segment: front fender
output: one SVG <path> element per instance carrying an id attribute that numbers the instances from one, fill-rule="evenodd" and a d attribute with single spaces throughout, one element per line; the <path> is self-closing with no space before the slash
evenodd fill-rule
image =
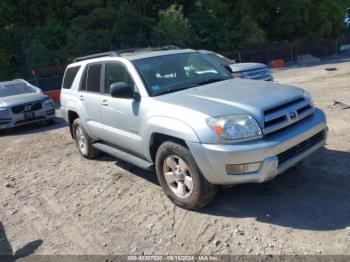
<path id="1" fill-rule="evenodd" d="M 146 124 L 146 127 L 143 133 L 143 137 L 145 142 L 144 145 L 144 149 L 145 155 L 147 159 L 151 160 L 150 150 L 149 152 L 151 138 L 154 133 L 158 133 L 161 134 L 166 135 L 187 141 L 192 142 L 198 142 L 200 141 L 197 135 L 193 129 L 186 123 L 180 120 L 172 118 L 160 116 L 156 116 L 149 119 Z"/>

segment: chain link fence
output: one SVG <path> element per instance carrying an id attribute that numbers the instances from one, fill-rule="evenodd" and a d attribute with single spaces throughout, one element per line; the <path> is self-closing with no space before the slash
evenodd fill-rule
<path id="1" fill-rule="evenodd" d="M 229 57 L 237 62 L 258 62 L 266 64 L 270 64 L 271 60 L 283 59 L 286 63 L 290 62 L 294 62 L 298 60 L 298 56 L 306 54 L 309 54 L 319 58 L 340 54 L 341 52 L 341 46 L 350 45 L 350 37 L 342 37 L 337 39 L 327 40 L 323 40 L 312 42 L 301 42 L 286 44 L 274 44 L 274 47 L 270 48 L 250 50 L 240 50 L 232 53 Z M 27 79 L 32 84 L 41 88 L 44 92 L 61 89 L 63 77 L 61 74 L 48 77 L 42 77 Z"/>
<path id="2" fill-rule="evenodd" d="M 287 63 L 290 62 L 294 62 L 298 60 L 298 56 L 302 55 L 307 54 L 320 58 L 335 55 L 341 54 L 341 46 L 350 44 L 350 37 L 342 37 L 337 39 L 327 40 L 323 40 L 312 42 L 308 41 L 292 43 L 288 44 L 275 44 L 275 46 L 271 48 L 258 49 L 252 50 L 240 50 L 235 52 L 231 54 L 230 58 L 235 60 L 237 62 L 258 62 L 268 64 L 273 60 L 282 59 Z"/>
<path id="3" fill-rule="evenodd" d="M 61 89 L 61 85 L 63 80 L 63 76 L 61 75 L 55 75 L 57 76 L 46 77 L 42 77 L 27 79 L 27 81 L 36 86 L 40 88 L 45 92 L 54 90 L 58 90 Z"/>

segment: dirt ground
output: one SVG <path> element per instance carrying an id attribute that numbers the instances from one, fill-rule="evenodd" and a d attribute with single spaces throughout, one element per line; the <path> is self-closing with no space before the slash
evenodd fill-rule
<path id="1" fill-rule="evenodd" d="M 86 160 L 80 156 L 65 124 L 61 118 L 57 118 L 57 124 L 51 127 L 41 126 L 23 127 L 0 135 L 0 254 L 29 254 L 102 254 L 106 255 L 119 254 L 308 254 L 350 254 L 350 109 L 342 109 L 341 105 L 330 107 L 336 100 L 350 105 L 350 61 L 316 66 L 292 68 L 275 71 L 274 76 L 277 81 L 303 87 L 312 93 L 316 105 L 327 112 L 330 134 L 327 146 L 302 162 L 298 168 L 288 172 L 265 184 L 242 185 L 221 190 L 216 200 L 208 207 L 198 212 L 190 212 L 174 206 L 163 193 L 157 182 L 154 174 L 145 172 L 132 166 L 105 155 L 95 160 Z M 336 71 L 327 71 L 326 68 L 336 68 Z"/>

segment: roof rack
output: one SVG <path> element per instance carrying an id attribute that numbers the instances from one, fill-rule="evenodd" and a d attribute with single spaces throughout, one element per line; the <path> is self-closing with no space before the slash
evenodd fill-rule
<path id="1" fill-rule="evenodd" d="M 118 52 L 114 51 L 109 51 L 111 52 L 106 52 L 94 54 L 86 56 L 80 57 L 74 59 L 73 62 L 77 62 L 86 60 L 96 58 L 104 57 L 108 56 L 106 57 L 120 56 L 120 54 Z"/>
<path id="2" fill-rule="evenodd" d="M 180 48 L 174 45 L 165 45 L 167 46 L 151 47 L 141 47 L 125 49 L 117 50 L 116 52 L 120 54 L 127 53 L 148 52 L 146 51 L 156 51 L 173 50 L 180 49 Z"/>
<path id="3" fill-rule="evenodd" d="M 80 57 L 74 59 L 73 62 L 78 62 L 90 59 L 104 57 L 115 57 L 119 56 L 123 53 L 133 53 L 150 51 L 154 51 L 173 50 L 180 49 L 180 48 L 174 45 L 165 45 L 167 46 L 154 47 L 150 47 L 134 48 L 124 49 L 113 51 L 99 53 L 86 56 Z"/>

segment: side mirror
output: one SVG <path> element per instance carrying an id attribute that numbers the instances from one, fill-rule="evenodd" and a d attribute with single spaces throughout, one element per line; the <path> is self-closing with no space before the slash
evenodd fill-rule
<path id="1" fill-rule="evenodd" d="M 115 82 L 117 83 L 112 83 L 110 86 L 110 93 L 112 97 L 117 98 L 133 98 L 134 96 L 134 91 L 132 87 L 128 84 L 125 82 Z"/>

